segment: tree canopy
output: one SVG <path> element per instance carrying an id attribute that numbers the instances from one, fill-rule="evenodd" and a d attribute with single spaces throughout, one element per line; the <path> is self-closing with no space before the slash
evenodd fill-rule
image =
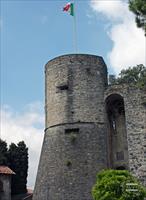
<path id="1" fill-rule="evenodd" d="M 131 175 L 128 171 L 124 170 L 104 170 L 97 174 L 97 178 L 96 183 L 93 187 L 92 190 L 92 195 L 94 200 L 138 200 L 144 200 L 144 197 L 146 197 L 146 188 L 145 188 L 138 182 L 136 178 Z M 133 184 L 132 188 L 129 187 L 129 183 L 131 183 Z M 131 191 L 131 189 L 135 189 L 137 191 Z"/>
<path id="2" fill-rule="evenodd" d="M 18 194 L 25 193 L 27 192 L 26 183 L 27 185 L 27 180 L 28 162 L 28 149 L 23 141 L 21 142 L 20 142 L 16 145 L 13 143 L 11 143 L 11 144 L 8 151 L 8 155 L 9 155 L 8 159 L 10 163 L 10 167 L 16 174 L 16 175 L 12 177 L 12 194 Z"/>
<path id="3" fill-rule="evenodd" d="M 6 142 L 0 139 L 0 165 L 7 165 L 8 162 L 7 157 L 7 150 L 8 152 L 7 143 Z"/>
<path id="4" fill-rule="evenodd" d="M 132 67 L 130 67 L 127 69 L 121 71 L 118 78 L 117 79 L 116 78 L 114 83 L 119 84 L 125 83 L 130 84 L 132 84 L 136 86 L 141 89 L 146 89 L 146 67 L 143 65 L 142 64 Z"/>
<path id="5" fill-rule="evenodd" d="M 28 149 L 23 141 L 19 142 L 17 145 L 13 143 L 12 142 L 8 149 L 7 147 L 7 143 L 4 141 L 0 139 L 0 165 L 5 165 L 10 167 L 16 174 L 13 176 L 12 177 L 12 182 L 11 186 L 12 194 L 17 194 L 26 193 L 27 191 L 26 184 L 27 186 L 27 180 L 28 162 Z"/>
<path id="6" fill-rule="evenodd" d="M 145 32 L 145 37 L 146 35 L 146 0 L 129 0 L 129 9 L 136 15 L 136 19 L 135 17 L 136 21 L 137 27 L 143 28 L 143 29 Z"/>

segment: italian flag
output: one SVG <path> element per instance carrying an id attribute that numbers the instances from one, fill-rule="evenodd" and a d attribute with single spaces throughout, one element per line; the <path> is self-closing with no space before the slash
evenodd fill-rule
<path id="1" fill-rule="evenodd" d="M 74 16 L 74 4 L 72 3 L 68 3 L 64 6 L 63 11 L 68 12 L 70 12 L 68 13 L 72 16 Z"/>

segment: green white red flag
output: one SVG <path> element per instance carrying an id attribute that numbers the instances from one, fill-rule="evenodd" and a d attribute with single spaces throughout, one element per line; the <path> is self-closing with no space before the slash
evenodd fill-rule
<path id="1" fill-rule="evenodd" d="M 72 16 L 74 16 L 74 4 L 72 3 L 68 3 L 63 7 L 63 11 L 67 12 Z"/>
<path id="2" fill-rule="evenodd" d="M 66 12 L 68 12 L 72 17 L 73 15 L 73 23 L 74 35 L 73 33 L 74 37 L 73 44 L 75 48 L 75 52 L 77 53 L 77 37 L 76 22 L 76 17 L 74 9 L 75 11 L 75 2 L 72 3 L 68 3 L 63 7 L 63 11 Z"/>

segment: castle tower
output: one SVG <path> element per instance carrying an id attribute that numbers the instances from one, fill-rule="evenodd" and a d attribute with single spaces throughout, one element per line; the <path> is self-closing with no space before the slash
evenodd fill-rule
<path id="1" fill-rule="evenodd" d="M 76 54 L 68 55 L 58 57 L 48 62 L 45 67 L 45 103 L 46 125 L 45 134 L 38 171 L 34 193 L 33 200 L 91 200 L 91 189 L 95 181 L 97 172 L 102 169 L 107 168 L 107 148 L 106 146 L 107 142 L 104 105 L 104 92 L 107 86 L 107 69 L 102 57 L 90 55 Z"/>

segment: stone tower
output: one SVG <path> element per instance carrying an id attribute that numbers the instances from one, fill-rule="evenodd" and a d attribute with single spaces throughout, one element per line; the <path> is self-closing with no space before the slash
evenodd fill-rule
<path id="1" fill-rule="evenodd" d="M 102 58 L 98 56 L 78 54 L 72 54 L 58 57 L 48 62 L 45 67 L 45 104 L 46 124 L 45 135 L 38 171 L 33 198 L 35 200 L 91 200 L 91 189 L 95 181 L 97 172 L 102 169 L 107 168 L 107 140 L 105 120 L 104 101 L 104 93 L 107 86 L 107 68 Z"/>
<path id="2" fill-rule="evenodd" d="M 58 57 L 48 62 L 45 67 L 45 106 L 46 124 L 44 141 L 42 149 L 34 193 L 33 200 L 91 200 L 91 189 L 95 181 L 97 172 L 105 168 L 122 169 L 130 170 L 133 174 L 138 177 L 141 182 L 146 185 L 146 92 L 131 85 L 121 84 L 123 85 L 108 85 L 107 80 L 107 68 L 102 58 L 98 56 L 79 54 L 72 54 Z"/>

